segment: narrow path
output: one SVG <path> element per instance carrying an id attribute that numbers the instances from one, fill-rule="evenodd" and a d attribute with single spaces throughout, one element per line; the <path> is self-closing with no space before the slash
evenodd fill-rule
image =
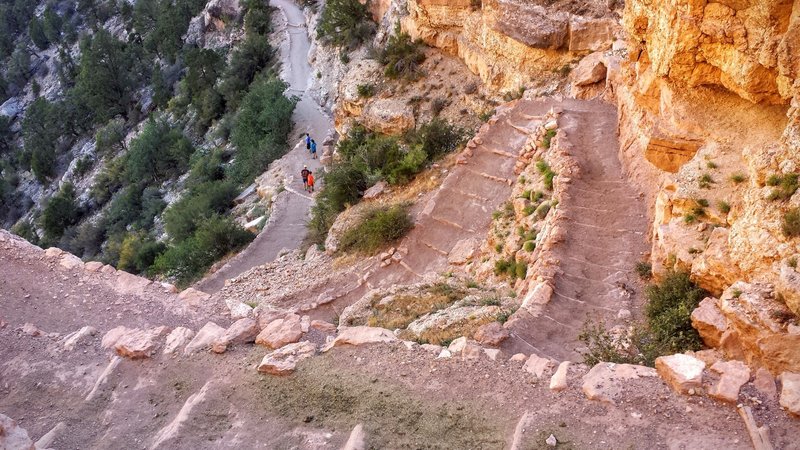
<path id="1" fill-rule="evenodd" d="M 315 173 L 322 167 L 319 161 L 310 158 L 301 137 L 307 131 L 317 142 L 320 156 L 324 139 L 332 133 L 332 120 L 307 92 L 313 70 L 307 59 L 311 43 L 302 10 L 291 0 L 270 0 L 271 5 L 280 9 L 286 21 L 284 27 L 288 38 L 280 49 L 282 68 L 281 76 L 290 86 L 287 95 L 297 95 L 300 99 L 293 113 L 295 128 L 289 139 L 298 139 L 295 147 L 274 164 L 284 167 L 284 173 L 291 174 L 284 181 L 286 190 L 276 197 L 268 223 L 251 244 L 217 271 L 197 283 L 196 288 L 208 293 L 216 293 L 223 287 L 226 279 L 233 278 L 254 267 L 273 261 L 283 249 L 293 250 L 300 246 L 307 233 L 306 225 L 313 200 L 311 196 L 305 194 L 299 174 L 304 164 Z"/>
<path id="2" fill-rule="evenodd" d="M 618 156 L 617 125 L 616 111 L 613 106 L 598 102 L 564 101 L 564 110 L 559 123 L 573 149 L 572 154 L 580 166 L 580 176 L 571 183 L 559 204 L 569 220 L 565 223 L 567 238 L 554 250 L 560 263 L 553 296 L 539 317 L 527 315 L 511 329 L 515 338 L 510 341 L 508 351 L 534 352 L 561 360 L 566 359 L 577 361 L 581 358 L 576 350 L 581 344 L 577 338 L 587 319 L 605 322 L 607 329 L 621 321 L 617 318 L 621 310 L 635 310 L 641 303 L 641 284 L 634 274 L 634 266 L 649 248 L 646 239 L 648 226 L 645 203 L 624 176 Z"/>

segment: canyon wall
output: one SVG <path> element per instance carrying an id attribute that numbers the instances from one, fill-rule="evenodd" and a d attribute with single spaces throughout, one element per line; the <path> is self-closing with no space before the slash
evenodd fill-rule
<path id="1" fill-rule="evenodd" d="M 789 0 L 728 0 L 717 2 L 686 0 L 671 2 L 636 0 L 628 2 L 622 22 L 628 35 L 628 60 L 622 64 L 622 79 L 617 94 L 620 111 L 621 154 L 630 174 L 638 180 L 653 204 L 653 264 L 657 273 L 674 266 L 691 271 L 693 278 L 716 296 L 736 281 L 777 283 L 776 292 L 796 314 L 800 312 L 795 285 L 786 280 L 794 279 L 798 246 L 797 238 L 782 231 L 787 212 L 800 205 L 800 196 L 791 185 L 800 164 L 800 3 Z"/>
<path id="2" fill-rule="evenodd" d="M 563 0 L 555 2 L 511 0 L 487 0 L 483 1 L 465 0 L 407 0 L 408 15 L 402 18 L 403 29 L 430 45 L 457 56 L 491 88 L 497 91 L 509 91 L 528 86 L 534 81 L 551 77 L 567 66 L 579 55 L 610 48 L 613 39 L 619 36 L 620 28 L 614 17 L 614 1 L 609 8 L 606 2 L 583 2 L 579 5 Z"/>

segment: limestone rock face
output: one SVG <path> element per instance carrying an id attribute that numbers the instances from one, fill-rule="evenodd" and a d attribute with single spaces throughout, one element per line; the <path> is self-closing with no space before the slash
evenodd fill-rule
<path id="1" fill-rule="evenodd" d="M 404 101 L 386 98 L 388 99 L 376 99 L 368 103 L 364 109 L 361 117 L 363 125 L 369 129 L 383 134 L 394 135 L 400 134 L 415 127 L 415 119 L 412 108 Z"/>
<path id="2" fill-rule="evenodd" d="M 792 19 L 792 3 L 778 0 L 760 0 L 753 2 L 728 2 L 714 3 L 683 1 L 669 2 L 656 2 L 644 0 L 627 2 L 624 18 L 625 28 L 631 35 L 631 42 L 637 43 L 640 61 L 644 57 L 654 73 L 692 86 L 707 85 L 720 85 L 753 102 L 783 103 L 790 97 L 785 86 L 790 86 L 797 75 L 797 49 L 796 38 L 799 24 L 796 17 Z"/>
<path id="3" fill-rule="evenodd" d="M 262 360 L 258 367 L 258 372 L 276 375 L 288 375 L 294 371 L 297 363 L 314 355 L 316 348 L 314 344 L 307 341 L 287 344 L 281 348 L 266 355 Z"/>
<path id="4" fill-rule="evenodd" d="M 479 8 L 471 0 L 407 0 L 409 14 L 402 21 L 402 26 L 412 37 L 421 39 L 430 45 L 457 56 L 493 90 L 512 90 L 524 85 L 533 77 L 540 77 L 569 63 L 574 55 L 610 48 L 613 36 L 619 33 L 620 26 L 610 17 L 611 11 L 602 1 L 585 4 L 578 10 L 573 4 L 555 5 L 550 2 L 534 2 L 518 0 L 484 0 Z"/>
<path id="5" fill-rule="evenodd" d="M 691 389 L 699 389 L 702 385 L 702 374 L 706 364 L 702 361 L 689 355 L 679 354 L 667 356 L 663 356 L 656 359 L 655 364 L 658 373 L 675 391 L 682 393 L 687 393 Z"/>

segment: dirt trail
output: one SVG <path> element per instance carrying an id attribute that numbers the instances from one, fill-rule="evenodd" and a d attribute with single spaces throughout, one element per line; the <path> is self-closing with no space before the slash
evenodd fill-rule
<path id="1" fill-rule="evenodd" d="M 215 293 L 223 287 L 225 280 L 235 277 L 254 267 L 274 260 L 283 249 L 295 249 L 300 246 L 307 233 L 306 223 L 313 200 L 311 196 L 305 194 L 299 173 L 305 164 L 315 173 L 322 167 L 318 160 L 311 159 L 300 136 L 307 132 L 317 141 L 319 156 L 322 150 L 322 144 L 332 132 L 332 120 L 322 108 L 315 102 L 307 91 L 313 70 L 308 61 L 310 42 L 302 10 L 292 0 L 271 0 L 270 4 L 282 10 L 286 22 L 283 26 L 288 37 L 281 49 L 282 77 L 291 86 L 286 95 L 297 95 L 300 99 L 292 116 L 295 126 L 291 136 L 299 140 L 293 149 L 273 164 L 282 166 L 285 174 L 291 174 L 283 181 L 287 190 L 277 196 L 268 222 L 262 231 L 248 247 L 215 272 L 197 283 L 196 288 L 208 293 Z"/>
<path id="2" fill-rule="evenodd" d="M 560 262 L 560 270 L 555 279 L 554 293 L 550 302 L 539 317 L 527 316 L 512 328 L 516 339 L 509 346 L 527 352 L 532 351 L 558 359 L 581 360 L 575 349 L 580 345 L 577 337 L 586 320 L 604 321 L 608 327 L 614 324 L 621 310 L 635 311 L 640 302 L 641 284 L 634 274 L 634 266 L 649 249 L 646 239 L 648 227 L 645 202 L 623 174 L 618 156 L 617 123 L 616 111 L 613 106 L 598 102 L 567 101 L 563 105 L 564 111 L 558 123 L 573 149 L 572 153 L 580 167 L 580 177 L 572 181 L 559 204 L 568 219 L 564 225 L 567 232 L 566 240 L 555 248 L 555 255 Z"/>

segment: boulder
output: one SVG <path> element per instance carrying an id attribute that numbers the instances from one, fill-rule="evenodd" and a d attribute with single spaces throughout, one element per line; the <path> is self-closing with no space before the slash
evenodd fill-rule
<path id="1" fill-rule="evenodd" d="M 630 381 L 646 377 L 654 377 L 658 376 L 657 371 L 653 368 L 642 366 L 626 364 L 617 364 L 604 362 L 600 362 L 591 369 L 583 378 L 582 390 L 588 399 L 615 404 L 615 399 L 622 391 L 625 385 Z"/>
<path id="2" fill-rule="evenodd" d="M 550 389 L 556 391 L 562 391 L 568 387 L 567 381 L 567 377 L 568 371 L 570 365 L 570 361 L 562 361 L 559 365 L 555 373 L 552 377 L 550 383 Z"/>
<path id="3" fill-rule="evenodd" d="M 388 190 L 388 184 L 384 181 L 380 181 L 365 191 L 362 198 L 367 200 L 374 199 L 378 197 Z"/>
<path id="4" fill-rule="evenodd" d="M 164 326 L 148 329 L 140 329 L 136 328 L 126 330 L 115 343 L 113 347 L 118 355 L 132 359 L 138 359 L 150 357 L 157 347 L 157 339 L 164 335 L 168 332 L 168 328 Z"/>
<path id="5" fill-rule="evenodd" d="M 188 288 L 178 293 L 178 298 L 188 305 L 195 307 L 200 306 L 208 301 L 211 297 L 211 295 L 193 288 Z"/>
<path id="6" fill-rule="evenodd" d="M 467 360 L 477 359 L 481 357 L 482 351 L 482 347 L 473 342 L 468 341 L 463 348 L 461 352 L 462 359 Z"/>
<path id="7" fill-rule="evenodd" d="M 491 360 L 493 361 L 497 361 L 500 355 L 500 351 L 501 350 L 497 349 L 484 348 L 483 351 L 486 356 Z"/>
<path id="8" fill-rule="evenodd" d="M 390 343 L 399 341 L 397 337 L 390 331 L 382 328 L 363 326 L 358 326 L 354 327 L 346 327 L 342 328 L 336 338 L 324 347 L 322 351 L 327 351 L 334 347 L 346 345 L 351 345 L 356 346 L 377 343 Z"/>
<path id="9" fill-rule="evenodd" d="M 718 361 L 711 366 L 711 370 L 722 375 L 719 380 L 709 391 L 709 395 L 719 400 L 734 403 L 738 402 L 739 392 L 742 386 L 750 380 L 750 368 L 741 361 L 731 360 L 733 361 Z"/>
<path id="10" fill-rule="evenodd" d="M 276 319 L 269 323 L 257 336 L 255 342 L 260 345 L 263 345 L 269 348 L 276 349 L 282 347 L 287 344 L 298 342 L 302 336 L 301 319 L 299 315 L 293 314 L 289 314 L 282 318 Z"/>
<path id="11" fill-rule="evenodd" d="M 412 108 L 407 105 L 405 101 L 388 98 L 382 99 L 381 98 L 370 101 L 364 109 L 362 114 L 363 125 L 369 129 L 383 134 L 392 135 L 398 135 L 415 127 L 415 119 Z"/>
<path id="12" fill-rule="evenodd" d="M 761 367 L 756 372 L 753 382 L 754 387 L 762 394 L 766 396 L 770 399 L 774 399 L 777 398 L 777 390 L 774 376 L 765 368 Z"/>
<path id="13" fill-rule="evenodd" d="M 314 355 L 316 349 L 313 343 L 306 341 L 288 344 L 279 349 L 267 354 L 262 360 L 258 367 L 258 372 L 276 375 L 286 375 L 292 373 L 295 369 L 297 363 Z"/>
<path id="14" fill-rule="evenodd" d="M 582 87 L 605 81 L 607 72 L 606 66 L 603 62 L 603 55 L 600 51 L 589 55 L 583 58 L 572 72 L 573 86 Z"/>
<path id="15" fill-rule="evenodd" d="M 702 361 L 694 357 L 683 354 L 676 354 L 657 358 L 655 362 L 656 369 L 661 378 L 677 392 L 686 394 L 691 389 L 699 389 L 702 385 L 702 377 L 706 364 Z"/>
<path id="16" fill-rule="evenodd" d="M 794 314 L 800 316 L 800 272 L 786 264 L 781 264 L 780 276 L 776 284 L 776 288 L 783 298 L 788 308 L 792 310 Z"/>
<path id="17" fill-rule="evenodd" d="M 142 277 L 137 276 L 121 270 L 116 272 L 117 276 L 116 281 L 113 286 L 116 291 L 123 294 L 130 294 L 139 295 L 143 294 L 145 288 L 152 283 L 152 281 Z"/>
<path id="18" fill-rule="evenodd" d="M 82 268 L 84 264 L 82 260 L 76 256 L 68 253 L 65 253 L 62 257 L 59 263 L 61 266 L 68 270 L 79 268 Z"/>
<path id="19" fill-rule="evenodd" d="M 490 323 L 480 326 L 474 335 L 474 339 L 482 345 L 497 346 L 502 342 L 509 337 L 510 334 L 508 330 L 503 327 L 499 322 L 490 322 Z"/>
<path id="20" fill-rule="evenodd" d="M 127 327 L 122 326 L 118 326 L 110 330 L 105 334 L 101 340 L 101 347 L 105 349 L 111 349 L 122 336 L 128 331 Z"/>
<path id="21" fill-rule="evenodd" d="M 521 353 L 516 353 L 509 358 L 510 361 L 519 362 L 524 362 L 527 360 L 527 356 L 525 354 Z"/>
<path id="22" fill-rule="evenodd" d="M 352 430 L 348 439 L 344 446 L 343 445 L 342 450 L 364 450 L 367 448 L 366 443 L 366 436 L 362 424 L 357 424 Z"/>
<path id="23" fill-rule="evenodd" d="M 218 338 L 224 334 L 226 329 L 212 322 L 208 322 L 198 331 L 192 340 L 188 343 L 184 349 L 184 354 L 189 355 L 197 351 L 206 349 L 214 343 Z"/>
<path id="24" fill-rule="evenodd" d="M 333 324 L 325 321 L 319 320 L 312 320 L 309 327 L 324 333 L 336 333 L 336 326 Z"/>
<path id="25" fill-rule="evenodd" d="M 549 358 L 541 357 L 535 354 L 531 354 L 523 367 L 528 372 L 532 374 L 539 379 L 543 379 L 546 373 L 552 370 L 555 366 L 555 362 Z"/>
<path id="26" fill-rule="evenodd" d="M 0 414 L 0 449 L 15 450 L 36 450 L 34 443 L 28 434 L 26 430 L 18 426 L 16 422 L 6 415 Z"/>
<path id="27" fill-rule="evenodd" d="M 450 251 L 448 255 L 448 263 L 455 265 L 463 265 L 469 262 L 476 254 L 480 247 L 480 242 L 474 238 L 466 238 L 468 239 L 463 239 L 457 242 Z"/>
<path id="28" fill-rule="evenodd" d="M 103 263 L 101 262 L 95 261 L 91 261 L 84 264 L 84 269 L 85 271 L 94 273 L 95 272 L 99 272 L 102 267 L 103 267 Z"/>
<path id="29" fill-rule="evenodd" d="M 164 354 L 172 354 L 191 340 L 194 335 L 193 331 L 184 327 L 176 327 L 167 335 L 165 345 L 163 351 Z"/>
<path id="30" fill-rule="evenodd" d="M 727 327 L 727 322 L 719 307 L 716 299 L 708 297 L 701 301 L 697 308 L 692 312 L 691 317 L 692 325 L 698 332 L 706 345 L 713 348 L 719 347 L 723 334 Z"/>
<path id="31" fill-rule="evenodd" d="M 42 331 L 35 326 L 34 324 L 30 323 L 26 323 L 22 326 L 21 331 L 28 336 L 37 337 L 41 335 L 42 335 Z"/>
<path id="32" fill-rule="evenodd" d="M 249 318 L 242 318 L 233 323 L 219 338 L 212 343 L 211 350 L 216 353 L 224 353 L 227 349 L 229 345 L 253 342 L 259 333 L 258 324 L 256 320 Z"/>
<path id="33" fill-rule="evenodd" d="M 590 51 L 595 52 L 610 49 L 614 33 L 619 27 L 616 21 L 612 19 L 600 18 L 599 19 L 589 18 L 573 15 L 570 19 L 568 49 L 571 52 L 583 52 Z"/>
<path id="34" fill-rule="evenodd" d="M 453 340 L 449 345 L 448 349 L 452 355 L 460 354 L 467 344 L 467 338 L 463 336 Z"/>
<path id="35" fill-rule="evenodd" d="M 49 258 L 58 258 L 65 253 L 62 249 L 55 247 L 49 247 L 49 248 L 45 250 L 45 256 Z"/>
<path id="36" fill-rule="evenodd" d="M 84 326 L 79 330 L 65 337 L 64 342 L 64 346 L 65 350 L 70 351 L 74 350 L 75 346 L 82 340 L 90 336 L 94 336 L 97 332 L 96 328 L 89 326 Z"/>
<path id="37" fill-rule="evenodd" d="M 800 373 L 784 372 L 778 377 L 782 386 L 780 396 L 780 405 L 785 409 L 792 414 L 800 416 Z"/>

